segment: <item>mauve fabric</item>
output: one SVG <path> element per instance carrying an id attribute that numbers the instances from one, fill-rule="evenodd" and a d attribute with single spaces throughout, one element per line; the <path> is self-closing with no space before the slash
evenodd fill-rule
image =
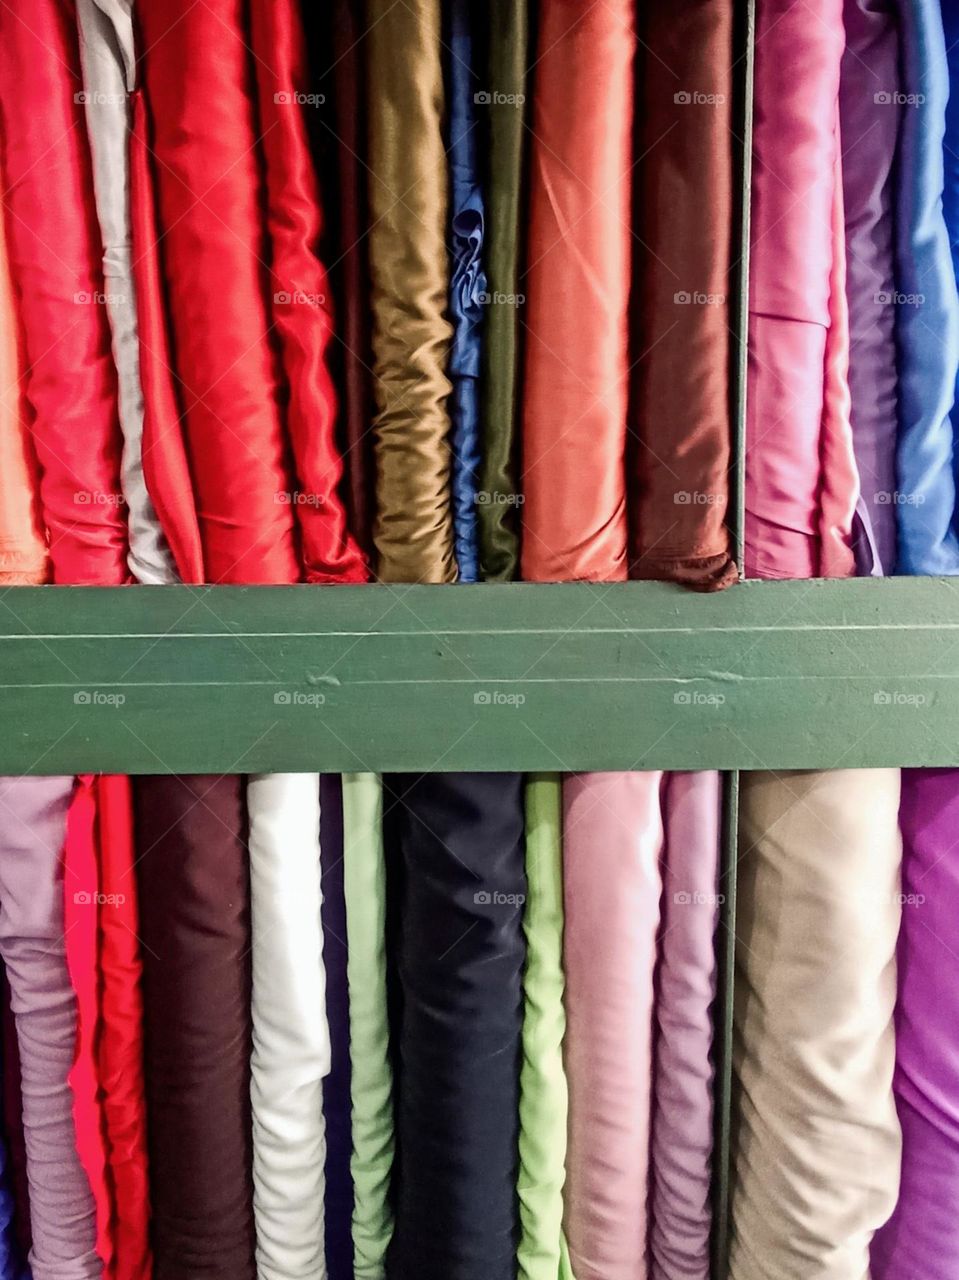
<path id="1" fill-rule="evenodd" d="M 723 589 L 739 577 L 731 557 L 727 523 L 731 431 L 729 386 L 730 270 L 733 230 L 733 0 L 653 0 L 637 9 L 640 46 L 637 91 L 635 232 L 644 250 L 636 255 L 632 325 L 633 391 L 627 469 L 630 577 L 675 580 L 700 591 Z"/>
<path id="2" fill-rule="evenodd" d="M 392 1280 L 514 1280 L 518 1231 L 517 1176 L 519 1075 L 521 1058 L 523 942 L 522 905 L 525 891 L 522 777 L 514 773 L 443 773 L 431 775 L 394 775 L 388 779 L 390 812 L 386 835 L 395 903 L 398 1010 L 396 1041 L 398 1080 L 396 1111 L 398 1163 L 394 1192 L 396 1219 L 385 1274 Z"/>
<path id="3" fill-rule="evenodd" d="M 651 1061 L 654 1005 L 653 972 L 660 915 L 660 860 L 663 850 L 660 772 L 572 774 L 563 783 L 564 948 L 567 1026 L 564 1047 L 569 1089 L 569 1135 L 564 1226 L 575 1280 L 646 1280 L 647 1256 Z"/>
<path id="4" fill-rule="evenodd" d="M 894 243 L 894 170 L 902 109 L 896 99 L 901 90 L 899 59 L 899 35 L 895 0 L 845 0 L 843 11 L 846 45 L 841 64 L 840 103 L 842 169 L 851 357 L 849 371 L 852 432 L 865 510 L 883 574 L 894 574 L 896 567 L 896 509 L 890 500 L 896 489 L 897 378 Z"/>
<path id="5" fill-rule="evenodd" d="M 710 1280 L 711 1188 L 713 1137 L 713 1014 L 717 979 L 715 945 L 718 916 L 721 799 L 720 776 L 716 771 L 668 774 L 664 785 L 665 869 L 656 989 L 650 1163 L 650 1277 L 654 1280 Z"/>
<path id="6" fill-rule="evenodd" d="M 155 1280 L 255 1280 L 250 1088 L 251 990 L 249 879 L 243 778 L 156 776 L 134 779 L 137 868 L 143 950 L 145 1061 Z"/>
<path id="7" fill-rule="evenodd" d="M 121 437 L 117 409 L 117 384 L 111 353 L 89 152 L 83 115 L 77 32 L 72 4 L 48 0 L 18 0 L 0 10 L 0 125 L 7 246 L 22 330 L 25 395 L 30 409 L 33 441 L 40 468 L 42 517 L 48 533 L 54 580 L 59 583 L 107 585 L 125 581 L 127 542 L 120 487 Z"/>
<path id="8" fill-rule="evenodd" d="M 524 292 L 527 296 L 523 433 L 522 577 L 534 581 L 615 580 L 627 577 L 625 465 L 627 393 L 627 319 L 632 235 L 630 225 L 630 166 L 635 38 L 632 3 L 620 0 L 583 7 L 577 0 L 544 0 L 538 11 L 533 118 L 530 146 L 529 228 Z"/>
<path id="9" fill-rule="evenodd" d="M 105 1271 L 97 1251 L 97 1217 L 95 1200 L 77 1150 L 73 1095 L 68 1083 L 78 1045 L 78 1009 L 69 974 L 65 938 L 65 852 L 68 816 L 74 792 L 74 778 L 37 777 L 0 780 L 0 947 L 10 985 L 20 1053 L 22 1101 L 30 1195 L 32 1239 L 30 1263 L 34 1280 L 100 1280 Z"/>

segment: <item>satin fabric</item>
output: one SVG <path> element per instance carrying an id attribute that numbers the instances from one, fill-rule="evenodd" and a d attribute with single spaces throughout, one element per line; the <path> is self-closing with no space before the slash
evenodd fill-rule
<path id="1" fill-rule="evenodd" d="M 439 0 L 416 0 L 396 5 L 393 0 L 366 0 L 369 151 L 369 248 L 372 289 L 377 511 L 374 534 L 378 556 L 377 575 L 386 582 L 453 582 L 456 578 L 450 493 L 449 384 L 446 372 L 452 328 L 444 316 L 450 290 L 446 247 L 448 179 L 442 132 L 444 105 L 441 56 L 441 8 Z"/>
<path id="2" fill-rule="evenodd" d="M 390 1190 L 394 1151 L 393 1085 L 387 1002 L 386 921 L 386 869 L 383 840 L 383 797 L 380 777 L 366 773 L 343 774 L 344 884 L 347 926 L 353 1145 L 351 1165 L 354 1188 L 353 1235 L 355 1280 L 384 1280 L 387 1249 L 394 1228 Z"/>
<path id="3" fill-rule="evenodd" d="M 476 35 L 471 0 L 453 0 L 448 10 L 448 68 L 451 267 L 449 305 L 453 331 L 448 370 L 452 388 L 450 407 L 452 450 L 452 489 L 455 551 L 460 582 L 476 582 L 479 576 L 479 551 L 477 526 L 478 474 L 480 460 L 479 401 L 484 305 L 490 300 L 483 263 L 485 231 L 485 202 L 479 166 L 483 139 L 478 108 L 473 95 L 479 96 L 481 77 L 477 73 Z"/>
<path id="4" fill-rule="evenodd" d="M 243 780 L 233 775 L 220 778 L 159 776 L 134 779 L 138 887 L 142 909 L 145 1057 L 155 1280 L 193 1280 L 199 1274 L 214 1280 L 255 1280 L 250 1091 L 251 999 L 249 878 Z"/>
<path id="5" fill-rule="evenodd" d="M 815 773 L 743 774 L 741 783 L 734 1052 L 736 1093 L 735 1132 L 736 1152 L 730 1268 L 731 1280 L 777 1275 L 785 1280 L 842 1280 L 869 1275 L 869 1239 L 895 1207 L 901 1137 L 891 1092 L 895 1050 L 892 1016 L 896 989 L 895 947 L 900 915 L 899 771 L 886 769 Z"/>
<path id="6" fill-rule="evenodd" d="M 665 871 L 657 978 L 650 1156 L 650 1275 L 653 1280 L 671 1280 L 675 1277 L 709 1280 L 713 1130 L 713 1017 L 717 978 L 715 944 L 719 902 L 721 792 L 718 772 L 670 773 L 664 783 Z"/>
<path id="7" fill-rule="evenodd" d="M 569 0 L 544 0 L 537 17 L 536 84 L 530 150 L 529 236 L 524 290 L 527 296 L 523 438 L 522 577 L 533 581 L 616 580 L 626 578 L 625 460 L 627 391 L 627 312 L 631 249 L 629 180 L 635 39 L 632 4 L 622 0 L 584 7 Z"/>
<path id="8" fill-rule="evenodd" d="M 518 1185 L 520 1233 L 517 1251 L 518 1280 L 573 1280 L 562 1225 L 567 1135 L 568 1091 L 562 1056 L 565 1027 L 563 958 L 562 785 L 558 775 L 530 775 L 525 786 L 525 857 L 527 892 L 523 921 L 527 957 L 523 978 L 523 1056 L 520 1077 L 519 1118 L 519 1172 Z"/>
<path id="9" fill-rule="evenodd" d="M 5 1134 L 0 1144 L 0 1277 L 4 1280 L 25 1280 L 28 1275 L 17 1235 L 14 1172 Z"/>
<path id="10" fill-rule="evenodd" d="M 3 992 L 3 1119 L 9 1144 L 14 1201 L 14 1225 L 21 1256 L 25 1258 L 31 1249 L 30 1205 L 22 1100 L 21 1075 L 15 1016 L 12 1009 L 10 986 L 4 971 Z"/>
<path id="11" fill-rule="evenodd" d="M 660 859 L 663 849 L 660 772 L 571 775 L 565 780 L 563 800 L 564 946 L 567 1028 L 564 1048 L 570 1100 L 565 1225 L 575 1280 L 638 1280 L 646 1275 L 653 998 L 653 970 L 660 913 Z"/>
<path id="12" fill-rule="evenodd" d="M 110 585 L 124 580 L 127 543 L 119 476 L 121 441 L 100 248 L 80 87 L 78 45 L 72 10 L 51 0 L 20 1 L 0 12 L 0 123 L 7 245 L 23 337 L 24 389 L 30 409 L 33 440 L 40 467 L 42 516 L 49 538 L 54 581 L 61 583 Z"/>
<path id="13" fill-rule="evenodd" d="M 324 1169 L 326 1152 L 322 1108 L 322 1082 L 330 1067 L 330 1044 L 325 1005 L 325 974 L 322 954 L 319 777 L 314 774 L 270 774 L 253 776 L 247 784 L 252 944 L 252 1009 L 253 1049 L 251 1063 L 254 1207 L 257 1242 L 257 1276 L 261 1280 L 325 1280 Z"/>
<path id="14" fill-rule="evenodd" d="M 867 518 L 883 573 L 892 575 L 896 568 L 896 507 L 889 499 L 896 492 L 895 453 L 897 418 L 896 321 L 894 259 L 894 170 L 901 116 L 898 25 L 894 0 L 845 0 L 843 11 L 846 45 L 841 64 L 840 101 L 842 165 L 851 355 L 849 377 L 855 454 Z"/>
<path id="15" fill-rule="evenodd" d="M 395 1189 L 396 1221 L 386 1269 L 391 1280 L 513 1280 L 518 1231 L 517 1156 L 523 962 L 522 905 L 526 889 L 523 852 L 522 778 L 519 774 L 393 775 L 389 780 L 390 811 L 385 834 L 396 920 L 398 1090 L 396 1108 L 398 1163 Z"/>
<path id="16" fill-rule="evenodd" d="M 483 496 L 477 511 L 482 579 L 505 582 L 517 576 L 519 556 L 518 508 L 520 504 L 518 447 L 521 381 L 522 330 L 525 298 L 520 291 L 520 268 L 525 226 L 522 214 L 528 89 L 526 75 L 529 40 L 528 0 L 490 0 L 488 40 L 488 153 L 486 250 L 487 294 L 494 300 L 485 317 L 481 358 L 480 406 L 481 450 L 478 487 Z"/>
<path id="17" fill-rule="evenodd" d="M 0 946 L 9 982 L 20 1052 L 22 1104 L 28 1167 L 32 1237 L 30 1264 L 34 1280 L 98 1280 L 104 1273 L 104 1263 L 97 1253 L 97 1216 L 95 1199 L 80 1157 L 74 1119 L 75 1101 L 67 1076 L 77 1068 L 78 1002 L 71 986 L 65 937 L 65 852 L 68 818 L 74 791 L 73 777 L 0 779 Z M 95 923 L 95 907 L 80 902 L 90 919 Z"/>
<path id="18" fill-rule="evenodd" d="M 739 578 L 731 557 L 727 524 L 731 430 L 729 389 L 730 273 L 733 227 L 733 2 L 655 0 L 639 9 L 640 54 L 637 75 L 636 206 L 632 219 L 644 252 L 637 255 L 631 362 L 635 362 L 628 470 L 630 533 L 630 577 L 676 580 L 701 591 L 722 589 Z"/>

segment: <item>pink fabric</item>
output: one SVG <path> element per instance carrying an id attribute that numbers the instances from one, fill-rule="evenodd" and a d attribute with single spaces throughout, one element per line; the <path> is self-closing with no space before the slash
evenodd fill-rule
<path id="1" fill-rule="evenodd" d="M 574 774 L 564 781 L 564 952 L 567 1023 L 565 1051 L 570 1103 L 565 1226 L 575 1280 L 643 1280 L 646 1276 L 647 1222 L 653 977 L 661 888 L 659 861 L 664 846 L 660 802 L 661 772 Z"/>

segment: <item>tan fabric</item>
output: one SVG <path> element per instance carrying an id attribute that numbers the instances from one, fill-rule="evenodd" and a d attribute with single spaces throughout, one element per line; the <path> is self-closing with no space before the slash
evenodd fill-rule
<path id="1" fill-rule="evenodd" d="M 867 1280 L 872 1232 L 891 1214 L 898 1193 L 900 1133 L 893 1097 L 895 954 L 900 915 L 899 770 L 743 774 L 740 811 L 740 847 L 734 1047 L 735 1095 L 730 1280 Z"/>

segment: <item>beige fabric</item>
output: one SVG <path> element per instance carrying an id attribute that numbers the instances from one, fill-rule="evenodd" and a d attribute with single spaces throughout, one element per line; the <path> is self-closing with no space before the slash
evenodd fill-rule
<path id="1" fill-rule="evenodd" d="M 783 774 L 755 773 L 742 776 L 734 1047 L 733 1184 L 730 1280 L 867 1280 L 872 1232 L 892 1213 L 898 1192 L 901 1138 L 892 1091 L 894 1052 L 895 951 L 900 917 L 899 770 L 883 769 Z"/>

